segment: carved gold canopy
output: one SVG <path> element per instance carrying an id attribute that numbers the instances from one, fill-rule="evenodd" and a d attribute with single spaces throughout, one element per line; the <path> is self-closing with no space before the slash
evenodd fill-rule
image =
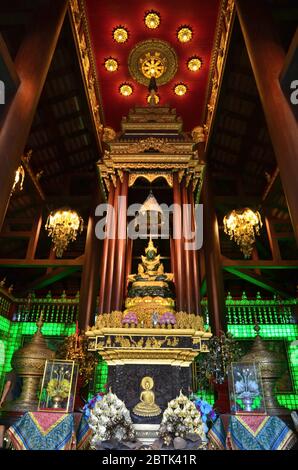
<path id="1" fill-rule="evenodd" d="M 178 172 L 180 181 L 185 174 L 188 182 L 192 180 L 194 188 L 201 179 L 204 166 L 198 155 L 197 145 L 200 140 L 182 132 L 182 122 L 176 114 L 175 110 L 162 106 L 157 107 L 136 107 L 130 111 L 128 116 L 122 119 L 122 134 L 118 136 L 112 132 L 106 133 L 108 137 L 105 142 L 105 150 L 103 158 L 97 165 L 108 190 L 112 181 L 115 185 L 117 175 L 121 176 L 123 171 L 127 171 L 129 175 L 129 186 L 133 185 L 140 177 L 152 182 L 159 178 L 165 179 L 171 188 L 173 184 L 173 173 Z"/>

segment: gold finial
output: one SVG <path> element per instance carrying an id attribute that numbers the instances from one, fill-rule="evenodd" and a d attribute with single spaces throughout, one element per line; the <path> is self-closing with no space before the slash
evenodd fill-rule
<path id="1" fill-rule="evenodd" d="M 43 311 L 41 311 L 40 315 L 36 323 L 36 324 L 38 328 L 37 332 L 38 331 L 41 332 L 41 329 L 44 323 L 43 320 Z"/>
<path id="2" fill-rule="evenodd" d="M 146 253 L 149 251 L 154 251 L 155 253 L 157 252 L 157 248 L 154 245 L 152 239 L 150 239 L 148 245 L 145 250 L 145 254 Z"/>

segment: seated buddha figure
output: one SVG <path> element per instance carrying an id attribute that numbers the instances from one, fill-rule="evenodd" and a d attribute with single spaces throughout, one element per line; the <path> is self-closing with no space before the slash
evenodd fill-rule
<path id="1" fill-rule="evenodd" d="M 152 378 L 148 376 L 142 378 L 141 384 L 142 390 L 140 397 L 140 402 L 133 408 L 133 412 L 137 415 L 147 417 L 153 416 L 157 416 L 161 413 L 161 409 L 155 402 L 155 395 L 153 391 L 154 382 Z"/>
<path id="2" fill-rule="evenodd" d="M 160 281 L 173 281 L 173 273 L 164 273 L 164 267 L 160 260 L 160 255 L 157 255 L 157 249 L 150 238 L 148 245 L 145 250 L 145 256 L 141 255 L 142 263 L 138 265 L 138 274 L 133 274 L 128 276 L 128 280 L 133 282 Z"/>
<path id="3" fill-rule="evenodd" d="M 157 249 L 150 238 L 148 245 L 145 250 L 145 256 L 141 257 L 142 261 L 138 266 L 138 270 L 136 274 L 130 274 L 128 277 L 129 288 L 128 286 L 128 294 L 125 302 L 126 312 L 134 312 L 145 322 L 148 327 L 152 322 L 152 313 L 157 310 L 163 312 L 167 312 L 172 310 L 175 304 L 174 299 L 175 295 L 174 292 L 173 273 L 165 273 L 163 264 L 161 262 L 160 255 L 157 255 Z"/>

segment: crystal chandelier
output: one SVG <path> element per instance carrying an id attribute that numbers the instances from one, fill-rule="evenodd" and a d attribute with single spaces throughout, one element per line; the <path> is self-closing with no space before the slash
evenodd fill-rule
<path id="1" fill-rule="evenodd" d="M 54 249 L 57 257 L 61 258 L 63 253 L 67 249 L 69 242 L 76 240 L 78 232 L 81 233 L 83 229 L 83 219 L 79 216 L 77 212 L 69 209 L 60 209 L 50 213 L 46 223 L 45 228 L 48 232 L 48 236 L 52 236 L 52 241 L 54 245 Z"/>
<path id="2" fill-rule="evenodd" d="M 255 235 L 260 235 L 260 229 L 262 225 L 261 217 L 258 211 L 254 211 L 249 208 L 243 208 L 245 209 L 233 210 L 228 214 L 224 217 L 223 221 L 224 225 L 224 232 L 229 235 L 230 239 L 235 241 L 239 246 L 245 258 L 250 258 L 253 249 L 253 245 L 255 242 Z"/>
<path id="3" fill-rule="evenodd" d="M 12 194 L 18 185 L 20 191 L 24 190 L 23 189 L 23 185 L 25 176 L 25 172 L 23 167 L 24 166 L 20 165 L 17 170 L 15 174 L 15 176 L 14 183 L 12 188 L 11 193 Z"/>

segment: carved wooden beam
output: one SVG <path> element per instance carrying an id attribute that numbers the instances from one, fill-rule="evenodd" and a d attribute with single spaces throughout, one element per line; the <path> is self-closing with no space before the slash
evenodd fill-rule
<path id="1" fill-rule="evenodd" d="M 82 267 L 84 263 L 84 255 L 74 259 L 55 259 L 51 260 L 47 259 L 0 259 L 0 266 L 7 268 L 35 268 L 62 267 L 66 267 L 75 266 Z"/>
<path id="2" fill-rule="evenodd" d="M 254 274 L 249 272 L 237 269 L 233 267 L 225 267 L 225 271 L 226 271 L 237 277 L 268 291 L 273 293 L 278 294 L 286 298 L 293 298 L 293 293 L 288 292 L 280 288 L 277 284 L 267 280 L 261 275 Z"/>
<path id="3" fill-rule="evenodd" d="M 248 259 L 250 260 L 236 260 L 227 258 L 223 256 L 221 258 L 222 266 L 223 268 L 234 267 L 240 269 L 298 269 L 298 260 L 257 260 L 259 261 Z"/>
<path id="4" fill-rule="evenodd" d="M 38 278 L 31 283 L 27 285 L 22 293 L 26 293 L 30 291 L 44 288 L 67 277 L 81 269 L 81 266 L 72 266 L 68 267 L 64 267 L 53 269 L 48 273 Z"/>

